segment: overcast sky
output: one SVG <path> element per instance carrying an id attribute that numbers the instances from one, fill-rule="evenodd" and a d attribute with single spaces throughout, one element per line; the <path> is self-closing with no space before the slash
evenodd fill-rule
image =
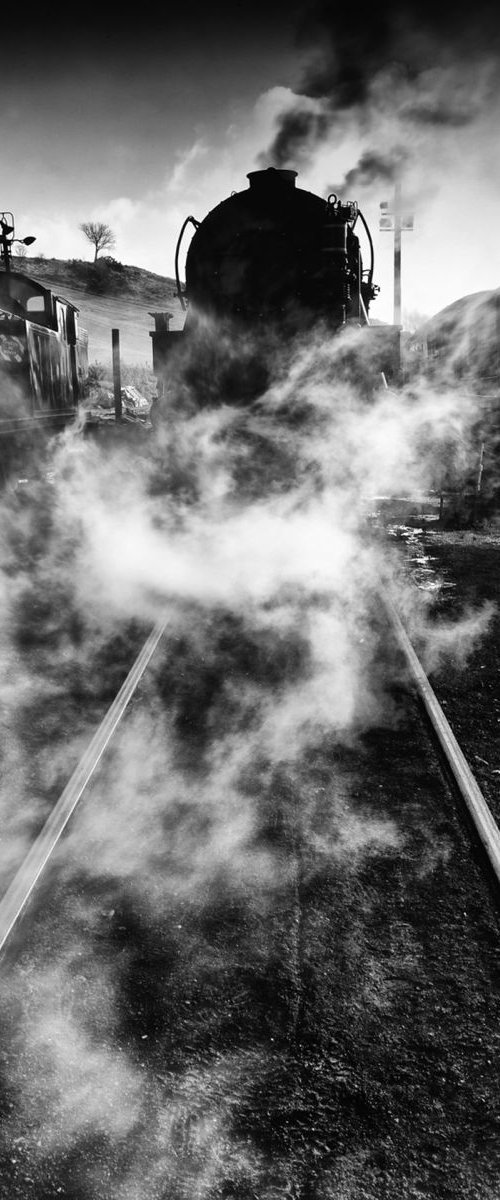
<path id="1" fill-rule="evenodd" d="M 443 10 L 429 0 L 361 2 L 351 8 L 337 3 L 235 3 L 177 7 L 175 17 L 152 6 L 136 6 L 132 15 L 108 17 L 105 8 L 60 18 L 52 6 L 49 26 L 29 18 L 14 25 L 4 51 L 0 84 L 2 120 L 2 209 L 14 212 L 17 236 L 36 235 L 34 251 L 49 257 L 90 258 L 93 250 L 79 230 L 80 221 L 104 220 L 116 234 L 115 256 L 121 261 L 173 276 L 176 239 L 184 218 L 191 213 L 199 219 L 233 191 L 247 187 L 246 173 L 260 165 L 290 166 L 299 171 L 298 186 L 325 196 L 333 190 L 358 202 L 373 232 L 380 297 L 370 311 L 380 319 L 392 320 L 392 236 L 378 231 L 379 204 L 392 198 L 395 172 L 401 173 L 407 210 L 414 215 L 414 232 L 403 234 L 403 310 L 430 314 L 463 295 L 500 286 L 498 219 L 500 192 L 500 19 L 497 5 L 487 0 Z"/>

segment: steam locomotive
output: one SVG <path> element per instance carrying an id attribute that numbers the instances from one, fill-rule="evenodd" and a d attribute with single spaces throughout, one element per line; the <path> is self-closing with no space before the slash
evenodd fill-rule
<path id="1" fill-rule="evenodd" d="M 6 268 L 0 275 L 0 479 L 4 480 L 17 465 L 21 467 L 32 448 L 36 448 L 47 435 L 61 430 L 76 417 L 80 402 L 85 393 L 88 373 L 88 334 L 78 326 L 78 309 L 70 302 L 58 296 L 27 275 L 11 270 L 9 257 L 3 256 Z"/>
<path id="2" fill-rule="evenodd" d="M 373 283 L 374 254 L 370 231 L 356 203 L 340 201 L 334 193 L 325 200 L 296 186 L 297 171 L 271 168 L 249 172 L 249 188 L 225 199 L 200 222 L 191 215 L 183 223 L 176 249 L 176 274 L 179 299 L 186 316 L 183 331 L 169 330 L 170 313 L 153 313 L 157 325 L 152 335 L 154 371 L 157 377 L 159 398 L 168 390 L 169 377 L 187 362 L 192 373 L 197 362 L 206 381 L 214 378 L 218 392 L 247 400 L 265 381 L 268 362 L 276 347 L 276 336 L 281 340 L 303 333 L 320 322 L 328 333 L 337 333 L 347 325 L 369 327 L 369 305 L 379 290 Z M 392 327 L 370 326 L 371 335 L 376 339 L 380 371 L 392 376 L 397 368 L 399 332 Z M 195 230 L 186 256 L 184 293 L 179 278 L 179 252 L 187 225 L 192 224 Z M 364 229 L 370 252 L 369 267 L 364 267 L 355 226 L 359 220 Z M 235 381 L 235 369 L 228 369 L 228 347 L 232 348 L 232 365 L 239 363 L 239 390 Z"/>

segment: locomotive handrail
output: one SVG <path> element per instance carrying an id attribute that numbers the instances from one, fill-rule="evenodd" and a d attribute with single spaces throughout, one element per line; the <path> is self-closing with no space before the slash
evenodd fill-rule
<path id="1" fill-rule="evenodd" d="M 372 285 L 374 268 L 374 249 L 373 242 L 369 227 L 362 212 L 358 208 L 358 215 L 366 232 L 369 244 L 371 259 L 370 266 L 367 270 L 367 281 L 371 289 Z"/>
<path id="2" fill-rule="evenodd" d="M 191 215 L 189 215 L 185 220 L 182 226 L 177 242 L 175 254 L 175 274 L 178 297 L 183 311 L 186 311 L 186 305 L 184 301 L 184 297 L 181 290 L 181 286 L 179 274 L 179 254 L 182 241 L 185 230 L 188 224 L 192 223 L 197 230 L 201 222 Z"/>

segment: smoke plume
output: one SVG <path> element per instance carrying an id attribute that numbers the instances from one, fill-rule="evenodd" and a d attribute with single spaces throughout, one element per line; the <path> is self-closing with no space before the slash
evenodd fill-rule
<path id="1" fill-rule="evenodd" d="M 264 166 L 290 167 L 307 165 L 326 138 L 337 148 L 345 136 L 353 135 L 364 144 L 353 179 L 360 183 L 381 182 L 397 177 L 412 164 L 427 173 L 426 188 L 430 186 L 429 172 L 435 153 L 434 139 L 446 131 L 469 126 L 498 104 L 500 23 L 495 5 L 486 0 L 475 6 L 461 4 L 452 14 L 428 3 L 406 3 L 402 6 L 387 0 L 380 6 L 364 4 L 348 10 L 330 3 L 314 3 L 304 10 L 297 29 L 297 42 L 304 66 L 296 94 L 278 120 L 275 139 L 259 159 Z M 340 191 L 351 182 L 335 181 Z M 418 177 L 410 183 L 418 190 Z"/>

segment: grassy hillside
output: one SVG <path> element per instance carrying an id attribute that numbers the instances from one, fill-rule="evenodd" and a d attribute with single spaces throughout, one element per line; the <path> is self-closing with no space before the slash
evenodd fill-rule
<path id="1" fill-rule="evenodd" d="M 76 260 L 65 260 L 28 257 L 19 260 L 13 259 L 13 269 L 31 275 L 41 283 L 77 306 L 80 313 L 80 323 L 89 333 L 89 363 L 99 362 L 106 364 L 111 362 L 111 332 L 113 328 L 119 329 L 121 358 L 124 363 L 152 365 L 152 354 L 150 332 L 154 327 L 154 320 L 149 314 L 153 311 L 167 311 L 173 314 L 171 329 L 183 328 L 184 314 L 178 299 L 175 280 L 135 267 L 98 259 L 97 264 Z"/>

